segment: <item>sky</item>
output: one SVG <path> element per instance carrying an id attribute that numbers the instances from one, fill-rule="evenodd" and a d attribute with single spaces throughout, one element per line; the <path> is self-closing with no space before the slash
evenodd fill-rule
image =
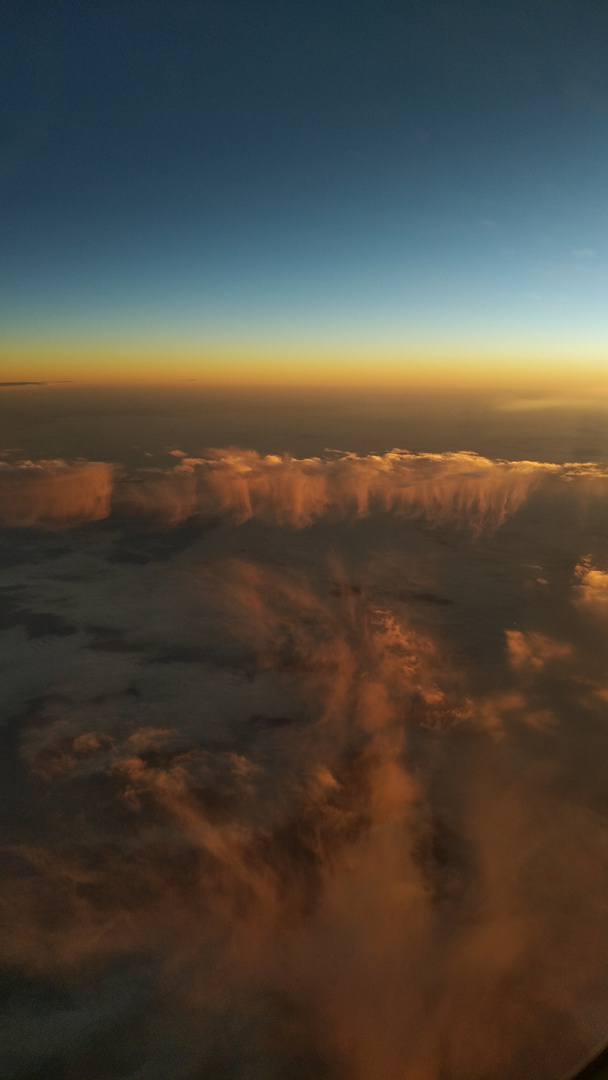
<path id="1" fill-rule="evenodd" d="M 4 1 L 0 13 L 0 73 L 2 108 L 0 361 L 3 381 L 162 381 L 188 378 L 221 383 L 425 383 L 584 380 L 589 387 L 605 385 L 607 351 L 608 163 L 608 9 L 598 0 L 460 0 L 285 2 L 278 0 L 154 0 Z"/>

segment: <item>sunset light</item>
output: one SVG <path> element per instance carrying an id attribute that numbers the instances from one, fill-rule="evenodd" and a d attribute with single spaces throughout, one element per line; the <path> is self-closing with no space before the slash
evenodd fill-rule
<path id="1" fill-rule="evenodd" d="M 0 6 L 0 227 L 0 1077 L 4 1080 L 607 1080 L 608 1068 L 608 3 L 597 0 L 5 0 Z"/>

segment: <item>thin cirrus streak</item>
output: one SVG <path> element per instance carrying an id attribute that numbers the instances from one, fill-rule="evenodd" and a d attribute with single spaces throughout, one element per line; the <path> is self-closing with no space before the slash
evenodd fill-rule
<path id="1" fill-rule="evenodd" d="M 606 479 L 606 469 L 594 463 L 557 464 L 529 461 L 491 460 L 471 452 L 415 453 L 396 449 L 383 455 L 342 453 L 301 459 L 230 448 L 209 451 L 207 457 L 182 457 L 173 469 L 141 469 L 128 477 L 114 463 L 43 461 L 0 465 L 0 526 L 15 527 L 67 528 L 115 515 L 147 517 L 167 529 L 195 516 L 218 517 L 230 524 L 240 524 L 254 517 L 272 525 L 303 528 L 326 516 L 334 519 L 363 517 L 375 512 L 390 512 L 410 518 L 423 518 L 432 524 L 452 524 L 478 532 L 499 527 L 548 475 L 568 480 L 578 477 Z"/>

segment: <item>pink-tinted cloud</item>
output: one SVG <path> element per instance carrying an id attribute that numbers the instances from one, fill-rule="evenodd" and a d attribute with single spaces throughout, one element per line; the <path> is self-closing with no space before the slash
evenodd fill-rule
<path id="1" fill-rule="evenodd" d="M 570 658 L 573 652 L 572 646 L 567 643 L 557 641 L 541 633 L 532 631 L 524 632 L 509 629 L 506 633 L 509 661 L 511 665 L 516 671 L 524 671 L 528 670 L 538 672 L 544 669 L 549 662 L 562 662 Z"/>
<path id="2" fill-rule="evenodd" d="M 495 528 L 522 504 L 544 468 L 529 462 L 512 463 L 491 461 L 470 453 L 416 454 L 396 450 L 384 455 L 336 454 L 326 458 L 295 459 L 289 457 L 261 456 L 252 451 L 217 451 L 208 460 L 184 458 L 175 471 L 198 473 L 202 482 L 201 509 L 228 515 L 237 522 L 257 517 L 270 522 L 301 528 L 326 515 L 340 518 L 365 516 L 375 511 L 396 513 L 409 517 L 422 517 L 435 524 L 447 522 L 479 530 L 485 527 Z"/>
<path id="3" fill-rule="evenodd" d="M 106 518 L 110 515 L 115 469 L 113 465 L 101 462 L 85 462 L 69 465 L 62 461 L 21 462 L 17 467 L 0 463 L 0 526 L 12 528 L 34 526 L 52 529 L 60 529 Z"/>
<path id="4" fill-rule="evenodd" d="M 102 519 L 111 513 L 143 517 L 169 528 L 194 516 L 212 516 L 237 525 L 254 517 L 272 525 L 303 528 L 324 517 L 350 519 L 380 512 L 425 519 L 432 524 L 448 523 L 473 530 L 494 529 L 518 509 L 543 478 L 553 473 L 572 479 L 583 466 L 558 466 L 526 461 L 512 462 L 483 458 L 472 453 L 414 454 L 399 449 L 383 455 L 330 454 L 323 458 L 298 459 L 289 456 L 261 455 L 251 450 L 228 449 L 211 451 L 205 458 L 180 457 L 172 469 L 141 470 L 131 476 L 119 476 L 116 466 L 102 463 L 28 462 L 0 468 L 0 523 L 10 527 L 28 525 L 58 528 Z"/>

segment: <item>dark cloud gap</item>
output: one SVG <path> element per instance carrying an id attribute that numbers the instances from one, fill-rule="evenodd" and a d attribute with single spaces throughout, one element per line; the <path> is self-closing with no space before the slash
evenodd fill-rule
<path id="1" fill-rule="evenodd" d="M 191 646 L 186 645 L 170 647 L 151 658 L 149 662 L 159 664 L 189 664 L 194 663 L 199 664 L 208 661 L 209 657 L 209 652 L 197 646 Z"/>
<path id="2" fill-rule="evenodd" d="M 41 556 L 35 544 L 20 544 L 17 542 L 7 542 L 6 535 L 0 538 L 0 568 L 4 569 L 8 569 L 13 566 L 38 563 L 42 561 Z"/>
<path id="3" fill-rule="evenodd" d="M 430 592 L 421 592 L 405 591 L 397 594 L 399 599 L 406 599 L 418 602 L 443 606 L 448 606 L 453 605 L 454 601 Z"/>
<path id="4" fill-rule="evenodd" d="M 87 649 L 113 653 L 145 653 L 149 651 L 150 646 L 144 643 L 131 641 L 119 629 L 118 631 L 106 630 L 106 628 L 96 628 L 91 631 L 94 637 L 94 641 L 87 643 Z"/>
<path id="5" fill-rule="evenodd" d="M 296 722 L 293 717 L 279 716 L 268 716 L 261 714 L 255 714 L 250 719 L 250 724 L 260 725 L 272 728 L 279 728 L 289 726 Z"/>
<path id="6" fill-rule="evenodd" d="M 126 549 L 117 549 L 105 557 L 109 563 L 125 563 L 135 565 L 147 565 L 152 561 L 150 556 L 137 552 Z"/>
<path id="7" fill-rule="evenodd" d="M 77 633 L 77 627 L 55 613 L 34 611 L 22 608 L 17 601 L 4 594 L 0 599 L 0 632 L 16 626 L 22 626 L 29 638 L 39 638 L 49 636 L 67 636 Z"/>
<path id="8" fill-rule="evenodd" d="M 356 596 L 361 595 L 361 590 L 360 586 L 346 582 L 338 582 L 333 584 L 330 590 L 331 595 L 336 597 L 351 596 Z"/>

